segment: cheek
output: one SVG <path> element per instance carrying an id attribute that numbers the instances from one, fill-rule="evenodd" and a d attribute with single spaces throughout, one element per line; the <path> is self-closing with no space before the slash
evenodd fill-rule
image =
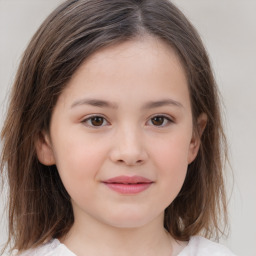
<path id="1" fill-rule="evenodd" d="M 85 181 L 89 186 L 90 181 L 97 179 L 97 175 L 99 171 L 101 166 L 105 159 L 107 149 L 103 145 L 105 144 L 90 141 L 85 138 L 83 139 L 79 136 L 73 136 L 72 139 L 68 139 L 68 136 L 66 136 L 67 139 L 61 144 L 56 145 L 55 152 L 56 165 L 64 185 L 67 189 L 75 187 L 76 188 L 82 187 L 85 185 Z"/>
<path id="2" fill-rule="evenodd" d="M 159 177 L 162 176 L 160 180 L 164 181 L 162 182 L 163 186 L 173 190 L 173 192 L 179 192 L 180 189 L 184 181 L 187 171 L 188 164 L 189 142 L 189 138 L 186 138 L 186 136 L 178 136 L 171 138 L 167 138 L 164 140 L 158 141 L 158 143 L 153 143 L 154 147 L 151 153 L 151 157 L 154 164 L 156 166 Z"/>

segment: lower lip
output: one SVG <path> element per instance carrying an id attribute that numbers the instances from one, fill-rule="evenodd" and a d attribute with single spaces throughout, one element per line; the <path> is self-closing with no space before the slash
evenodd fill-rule
<path id="1" fill-rule="evenodd" d="M 110 189 L 122 194 L 137 194 L 143 191 L 144 191 L 149 188 L 152 184 L 153 183 L 145 183 L 131 184 L 113 183 L 103 183 Z"/>

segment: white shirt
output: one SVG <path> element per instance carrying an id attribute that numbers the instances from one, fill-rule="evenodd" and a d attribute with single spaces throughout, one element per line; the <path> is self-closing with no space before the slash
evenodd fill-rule
<path id="1" fill-rule="evenodd" d="M 224 246 L 199 236 L 194 236 L 190 238 L 188 245 L 177 255 L 180 256 L 235 256 L 231 251 Z M 53 239 L 48 243 L 41 246 L 35 249 L 28 250 L 21 254 L 15 254 L 18 256 L 77 256 L 72 252 L 63 244 L 57 239 Z"/>

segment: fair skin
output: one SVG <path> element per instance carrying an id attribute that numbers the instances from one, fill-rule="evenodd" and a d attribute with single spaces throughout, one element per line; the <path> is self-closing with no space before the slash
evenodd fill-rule
<path id="1" fill-rule="evenodd" d="M 44 139 L 40 139 L 36 144 L 38 158 L 45 165 L 56 165 L 63 183 L 71 198 L 75 221 L 70 231 L 61 241 L 78 256 L 86 255 L 121 256 L 132 255 L 137 256 L 146 255 L 150 256 L 161 255 L 166 256 L 177 255 L 187 243 L 177 242 L 163 228 L 164 209 L 175 199 L 183 184 L 188 166 L 195 158 L 199 149 L 200 139 L 193 131 L 192 117 L 188 87 L 184 70 L 174 50 L 158 39 L 146 37 L 108 47 L 97 52 L 87 59 L 74 75 L 60 96 L 53 111 L 49 134 L 44 132 Z M 206 121 L 205 114 L 198 118 L 199 133 L 203 131 Z M 130 178 L 129 182 L 119 181 Z"/>

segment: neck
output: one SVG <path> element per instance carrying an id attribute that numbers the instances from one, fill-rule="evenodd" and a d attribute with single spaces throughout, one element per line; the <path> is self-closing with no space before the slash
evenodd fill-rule
<path id="1" fill-rule="evenodd" d="M 65 237 L 59 240 L 78 256 L 87 255 L 120 256 L 129 256 L 127 255 L 139 256 L 143 255 L 152 256 L 160 255 L 165 256 L 175 256 L 179 250 L 175 241 L 163 227 L 163 215 L 146 225 L 134 228 L 125 228 L 115 227 L 90 219 L 81 221 L 77 220 L 74 224 L 69 233 Z"/>

